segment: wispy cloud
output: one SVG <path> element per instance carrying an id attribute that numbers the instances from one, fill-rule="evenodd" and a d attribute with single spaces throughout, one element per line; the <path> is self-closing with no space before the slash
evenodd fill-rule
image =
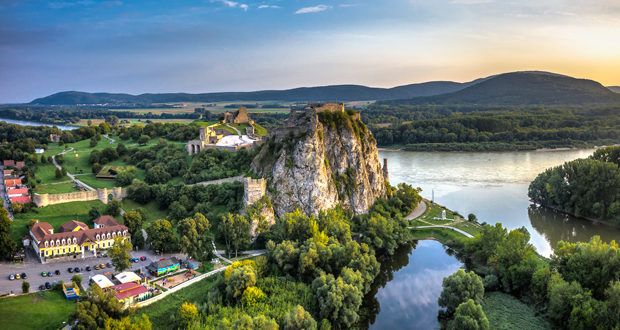
<path id="1" fill-rule="evenodd" d="M 299 9 L 294 13 L 297 14 L 305 14 L 322 12 L 327 10 L 331 8 L 331 6 L 320 4 L 322 5 L 318 5 L 309 7 L 304 7 Z"/>
<path id="2" fill-rule="evenodd" d="M 235 1 L 225 0 L 213 0 L 210 2 L 215 3 L 220 3 L 225 6 L 227 7 L 234 8 L 238 8 L 243 10 L 246 11 L 250 8 L 249 7 L 248 5 L 244 3 L 240 3 Z"/>
<path id="3" fill-rule="evenodd" d="M 257 7 L 259 9 L 277 9 L 281 8 L 281 7 L 277 5 L 272 5 L 262 4 Z"/>

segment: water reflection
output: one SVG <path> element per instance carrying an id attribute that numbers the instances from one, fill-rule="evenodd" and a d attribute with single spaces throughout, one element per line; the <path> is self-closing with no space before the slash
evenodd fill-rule
<path id="1" fill-rule="evenodd" d="M 425 240 L 418 243 L 412 251 L 411 247 L 399 250 L 395 256 L 388 261 L 383 261 L 381 274 L 378 278 L 373 289 L 364 305 L 365 309 L 361 311 L 366 317 L 363 324 L 373 329 L 431 329 L 439 327 L 437 316 L 439 308 L 437 301 L 442 289 L 442 279 L 453 273 L 463 265 L 456 257 L 451 255 L 442 244 L 434 241 Z"/>
<path id="2" fill-rule="evenodd" d="M 531 242 L 540 254 L 550 256 L 557 241 L 562 238 L 573 240 L 587 240 L 593 235 L 598 234 L 605 240 L 620 239 L 620 229 L 560 215 L 542 210 L 531 212 L 527 191 L 530 182 L 543 170 L 574 159 L 587 157 L 593 153 L 593 149 L 544 152 L 502 152 L 444 153 L 389 151 L 381 151 L 380 156 L 388 159 L 390 178 L 392 184 L 404 182 L 421 187 L 423 196 L 430 199 L 434 195 L 435 201 L 466 216 L 469 212 L 476 214 L 480 220 L 492 224 L 500 222 L 510 229 L 525 227 L 531 235 Z"/>
<path id="3" fill-rule="evenodd" d="M 56 125 L 38 122 L 21 120 L 9 119 L 0 118 L 0 121 L 5 122 L 10 124 L 14 124 L 24 126 L 32 126 L 36 127 L 43 126 L 55 126 L 61 130 L 72 130 L 77 128 L 79 128 L 75 126 L 61 125 Z"/>

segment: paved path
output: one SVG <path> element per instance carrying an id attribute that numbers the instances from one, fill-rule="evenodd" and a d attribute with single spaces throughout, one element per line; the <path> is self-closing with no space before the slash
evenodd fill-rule
<path id="1" fill-rule="evenodd" d="M 78 185 L 83 187 L 88 190 L 92 191 L 96 190 L 94 188 L 77 179 L 76 176 L 68 172 L 67 171 L 67 176 L 75 183 Z M 62 170 L 62 167 L 58 164 L 56 160 L 56 156 L 66 154 L 66 153 L 74 150 L 74 147 L 69 147 L 71 148 L 67 149 L 60 153 L 52 157 L 53 164 L 54 164 L 56 168 Z"/>
<path id="2" fill-rule="evenodd" d="M 113 144 L 115 143 L 115 139 L 114 139 L 110 137 L 106 134 L 102 135 L 104 136 L 104 138 L 108 139 L 109 143 L 109 144 Z"/>
<path id="3" fill-rule="evenodd" d="M 404 218 L 407 220 L 412 220 L 417 218 L 421 216 L 425 213 L 427 209 L 427 205 L 425 201 L 426 200 L 422 200 L 416 207 L 409 215 Z"/>
<path id="4" fill-rule="evenodd" d="M 230 264 L 232 263 L 232 261 L 224 257 L 217 249 L 214 243 L 214 241 L 212 241 L 213 250 L 216 257 L 220 258 L 221 259 Z"/>
<path id="5" fill-rule="evenodd" d="M 469 238 L 473 238 L 474 236 L 458 228 L 453 227 L 449 226 L 441 225 L 431 225 L 427 226 L 420 226 L 410 227 L 408 228 L 415 229 L 434 228 L 441 228 L 450 229 L 460 233 Z"/>

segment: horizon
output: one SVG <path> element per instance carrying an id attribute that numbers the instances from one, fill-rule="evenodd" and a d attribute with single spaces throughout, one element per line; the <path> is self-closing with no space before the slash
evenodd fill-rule
<path id="1" fill-rule="evenodd" d="M 202 93 L 232 91 L 280 90 L 293 88 L 350 84 L 384 88 L 434 81 L 465 82 L 497 74 L 516 71 L 547 71 L 600 82 L 604 86 L 620 86 L 620 37 L 612 32 L 620 28 L 620 4 L 611 0 L 604 0 L 583 4 L 576 0 L 554 0 L 542 5 L 520 1 L 506 3 L 490 0 L 444 0 L 431 3 L 415 0 L 390 0 L 379 4 L 368 1 L 237 1 L 219 0 L 166 2 L 76 1 L 31 2 L 9 1 L 0 4 L 0 18 L 9 24 L 0 28 L 0 103 L 26 103 L 38 98 L 64 91 L 123 93 L 135 95 L 147 93 Z"/>

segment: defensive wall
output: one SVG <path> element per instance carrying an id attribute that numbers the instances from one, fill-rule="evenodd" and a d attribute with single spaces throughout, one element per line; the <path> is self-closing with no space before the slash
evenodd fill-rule
<path id="1" fill-rule="evenodd" d="M 110 199 L 121 200 L 127 196 L 127 190 L 118 186 L 113 188 L 96 189 L 95 191 L 84 191 L 56 194 L 34 194 L 33 202 L 38 207 L 43 207 L 49 205 L 80 201 L 86 201 L 99 200 L 105 204 L 107 204 Z"/>

